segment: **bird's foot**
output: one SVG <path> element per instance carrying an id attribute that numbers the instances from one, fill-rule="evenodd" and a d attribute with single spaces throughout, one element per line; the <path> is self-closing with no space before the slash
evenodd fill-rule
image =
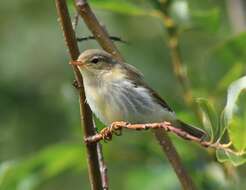
<path id="1" fill-rule="evenodd" d="M 112 140 L 112 134 L 110 130 L 110 127 L 105 127 L 107 128 L 103 128 L 100 132 L 101 135 L 103 140 L 105 141 L 103 142 L 106 142 Z"/>
<path id="2" fill-rule="evenodd" d="M 106 142 L 112 140 L 112 138 L 113 134 L 117 136 L 121 136 L 122 134 L 122 129 L 120 125 L 117 125 L 117 122 L 113 123 L 112 123 L 110 127 L 107 127 L 101 130 L 100 133 L 102 135 L 102 139 Z"/>

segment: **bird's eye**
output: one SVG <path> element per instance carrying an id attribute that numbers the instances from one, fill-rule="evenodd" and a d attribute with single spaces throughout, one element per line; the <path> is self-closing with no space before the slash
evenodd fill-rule
<path id="1" fill-rule="evenodd" d="M 95 64 L 97 64 L 99 62 L 99 58 L 97 57 L 94 58 L 90 61 Z"/>

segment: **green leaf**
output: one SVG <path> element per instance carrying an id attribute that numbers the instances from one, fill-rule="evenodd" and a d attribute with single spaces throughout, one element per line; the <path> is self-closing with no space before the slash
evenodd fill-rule
<path id="1" fill-rule="evenodd" d="M 233 145 L 239 152 L 243 152 L 246 148 L 246 112 L 244 118 L 236 117 L 234 116 L 229 128 L 228 129 L 230 139 L 233 144 Z"/>
<path id="2" fill-rule="evenodd" d="M 234 82 L 229 86 L 227 96 L 227 100 L 226 105 L 224 109 L 224 121 L 227 128 L 232 121 L 234 111 L 236 107 L 236 102 L 241 92 L 246 89 L 246 76 L 243 77 L 239 79 Z"/>
<path id="3" fill-rule="evenodd" d="M 216 150 L 216 156 L 219 162 L 223 162 L 221 163 L 228 161 L 229 159 L 227 155 L 223 149 L 220 149 Z"/>
<path id="4" fill-rule="evenodd" d="M 198 104 L 202 114 L 202 119 L 203 125 L 209 136 L 211 140 L 212 141 L 216 140 L 219 136 L 221 132 L 219 123 L 218 116 L 214 108 L 206 99 L 200 98 L 198 99 L 197 100 Z"/>
<path id="5" fill-rule="evenodd" d="M 242 91 L 246 89 L 246 76 L 243 77 L 235 81 L 229 86 L 227 96 L 227 100 L 226 105 L 221 115 L 221 125 L 223 129 L 223 131 L 221 134 L 220 139 L 222 138 L 224 133 L 228 129 L 229 138 L 234 146 L 239 152 L 243 152 L 246 147 L 246 121 L 246 111 L 244 110 L 243 116 L 235 115 L 235 111 L 236 109 L 238 113 L 241 108 L 237 106 L 237 102 L 240 95 Z M 239 105 L 245 105 L 241 107 L 246 107 L 245 100 Z"/>
<path id="6" fill-rule="evenodd" d="M 238 166 L 244 164 L 246 161 L 246 154 L 239 154 L 229 151 L 225 149 L 219 149 L 216 151 L 216 155 L 217 159 L 221 162 L 225 162 L 228 161 L 232 163 L 234 166 Z"/>

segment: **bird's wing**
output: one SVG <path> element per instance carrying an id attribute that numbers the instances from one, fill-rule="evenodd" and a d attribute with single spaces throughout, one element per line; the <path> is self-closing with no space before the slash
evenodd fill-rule
<path id="1" fill-rule="evenodd" d="M 148 89 L 155 101 L 158 103 L 164 108 L 171 112 L 173 112 L 173 111 L 170 107 L 161 97 L 161 96 L 157 93 L 151 88 L 148 85 L 144 80 L 143 78 L 143 74 L 133 66 L 125 63 L 121 65 L 126 69 L 126 70 L 128 74 L 127 76 L 129 80 L 133 82 L 135 86 L 142 86 Z"/>
<path id="2" fill-rule="evenodd" d="M 134 67 L 130 65 L 126 64 L 123 64 L 123 67 L 125 67 L 125 71 L 126 69 L 128 79 L 137 87 L 140 86 L 144 87 L 147 89 L 148 89 L 155 101 L 165 109 L 171 112 L 173 112 L 173 111 L 165 101 L 151 88 L 147 85 L 143 79 L 143 75 Z M 203 139 L 207 135 L 204 131 L 199 128 L 194 127 L 183 122 L 179 120 L 176 121 L 177 126 L 186 132 L 196 137 Z"/>
<path id="3" fill-rule="evenodd" d="M 173 112 L 173 111 L 170 107 L 166 102 L 167 101 L 164 101 L 161 97 L 161 96 L 148 86 L 147 85 L 146 83 L 146 87 L 147 86 L 150 91 L 156 102 L 158 102 L 158 104 L 159 104 L 164 108 L 171 112 Z"/>

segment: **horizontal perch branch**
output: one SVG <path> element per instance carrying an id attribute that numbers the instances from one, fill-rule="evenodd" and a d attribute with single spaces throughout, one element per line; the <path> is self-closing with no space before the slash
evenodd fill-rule
<path id="1" fill-rule="evenodd" d="M 192 141 L 197 143 L 204 147 L 209 147 L 217 149 L 225 149 L 228 151 L 233 152 L 233 150 L 228 148 L 228 145 L 226 144 L 214 143 L 209 141 L 205 141 L 204 138 L 199 138 L 192 135 L 188 133 L 180 128 L 175 127 L 169 122 L 154 123 L 140 124 L 132 124 L 125 122 L 119 121 L 121 122 L 115 122 L 110 125 L 112 126 L 103 129 L 98 133 L 96 135 L 85 138 L 85 142 L 88 143 L 93 143 L 98 142 L 102 140 L 108 141 L 112 139 L 113 133 L 117 136 L 121 135 L 122 131 L 122 129 L 127 129 L 139 131 L 151 129 L 163 129 L 168 132 L 171 132 L 182 138 L 186 140 Z"/>

